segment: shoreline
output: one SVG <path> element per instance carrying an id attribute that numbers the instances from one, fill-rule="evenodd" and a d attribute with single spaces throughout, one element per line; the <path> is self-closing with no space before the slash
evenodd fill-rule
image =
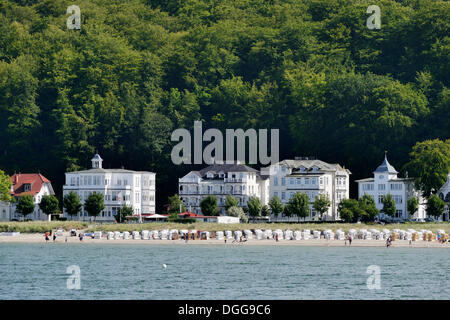
<path id="1" fill-rule="evenodd" d="M 345 245 L 345 240 L 331 240 L 321 239 L 299 240 L 266 240 L 250 240 L 241 243 L 230 240 L 225 241 L 213 239 L 205 240 L 189 240 L 186 244 L 185 240 L 136 240 L 132 239 L 126 240 L 121 239 L 115 240 L 107 240 L 106 238 L 98 239 L 93 239 L 86 236 L 81 242 L 78 237 L 71 237 L 67 235 L 67 241 L 65 243 L 66 235 L 57 237 L 56 244 L 77 244 L 81 245 L 100 244 L 104 244 L 108 245 L 112 244 L 157 245 L 207 245 L 236 246 L 299 246 L 322 247 L 386 247 L 386 240 L 367 240 L 357 239 L 353 240 L 351 245 Z M 5 244 L 19 243 L 32 244 L 40 243 L 50 245 L 54 244 L 52 240 L 46 242 L 42 234 L 21 234 L 17 236 L 0 236 L 0 245 Z M 410 245 L 408 240 L 397 240 L 392 242 L 391 248 L 450 248 L 450 243 L 441 244 L 436 241 L 412 241 Z"/>

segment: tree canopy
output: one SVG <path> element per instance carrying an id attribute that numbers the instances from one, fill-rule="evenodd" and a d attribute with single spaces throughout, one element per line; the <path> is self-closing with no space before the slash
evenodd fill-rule
<path id="1" fill-rule="evenodd" d="M 84 204 L 84 208 L 88 213 L 89 215 L 94 217 L 94 220 L 105 208 L 104 199 L 102 194 L 94 192 L 94 193 L 90 194 L 87 199 L 86 199 Z"/>
<path id="2" fill-rule="evenodd" d="M 55 195 L 44 195 L 42 198 L 40 204 L 39 202 L 39 207 L 42 211 L 44 213 L 49 216 L 58 212 L 59 210 L 59 202 Z"/>
<path id="3" fill-rule="evenodd" d="M 240 0 L 169 0 L 77 0 L 81 13 L 81 30 L 68 30 L 66 9 L 73 3 L 64 0 L 24 1 L 1 0 L 0 7 L 0 167 L 7 172 L 41 172 L 51 180 L 57 193 L 61 192 L 65 170 L 88 169 L 93 152 L 98 149 L 105 161 L 105 167 L 120 167 L 157 172 L 157 205 L 161 211 L 168 196 L 177 192 L 177 179 L 193 168 L 186 166 L 174 166 L 170 160 L 170 133 L 177 128 L 192 129 L 194 120 L 202 120 L 205 128 L 280 128 L 280 158 L 292 158 L 297 155 L 311 155 L 328 162 L 345 164 L 352 172 L 352 179 L 366 178 L 378 164 L 379 157 L 385 149 L 390 151 L 392 164 L 399 166 L 407 162 L 410 149 L 419 141 L 450 138 L 449 119 L 449 91 L 450 49 L 449 25 L 450 7 L 446 1 L 413 0 L 403 1 L 378 0 L 383 20 L 380 30 L 369 30 L 366 25 L 368 1 L 314 0 L 309 1 L 287 0 L 256 1 Z"/>
<path id="4" fill-rule="evenodd" d="M 71 217 L 78 215 L 82 208 L 82 205 L 79 197 L 77 193 L 76 193 L 72 191 L 70 192 L 64 196 L 63 201 L 63 206 L 66 210 L 67 214 Z"/>
<path id="5" fill-rule="evenodd" d="M 200 204 L 201 210 L 203 215 L 208 216 L 212 216 L 217 215 L 218 211 L 219 211 L 217 197 L 216 197 L 212 195 L 208 195 L 201 200 Z"/>

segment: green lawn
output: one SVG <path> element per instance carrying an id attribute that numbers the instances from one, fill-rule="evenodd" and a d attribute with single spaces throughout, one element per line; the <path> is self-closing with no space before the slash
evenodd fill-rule
<path id="1" fill-rule="evenodd" d="M 71 221 L 53 221 L 49 222 L 45 221 L 37 221 L 19 222 L 0 222 L 0 232 L 10 232 L 33 233 L 43 233 L 51 229 L 55 230 L 60 228 L 65 230 L 76 229 L 84 229 L 88 227 L 88 223 L 83 222 Z"/>

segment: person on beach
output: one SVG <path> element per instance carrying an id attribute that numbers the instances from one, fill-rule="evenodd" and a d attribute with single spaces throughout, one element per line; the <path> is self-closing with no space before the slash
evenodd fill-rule
<path id="1" fill-rule="evenodd" d="M 53 234 L 53 242 L 56 242 L 56 234 Z"/>
<path id="2" fill-rule="evenodd" d="M 49 233 L 47 231 L 45 234 L 45 239 L 47 243 L 49 240 L 49 235 L 48 237 Z"/>
<path id="3" fill-rule="evenodd" d="M 352 238 L 350 235 L 348 239 L 349 240 L 349 244 L 350 246 L 352 242 Z"/>
<path id="4" fill-rule="evenodd" d="M 347 246 L 348 235 L 347 237 L 346 235 L 345 240 L 345 246 Z"/>
<path id="5" fill-rule="evenodd" d="M 224 242 L 226 245 L 227 241 L 227 236 L 225 234 L 224 238 Z"/>
<path id="6" fill-rule="evenodd" d="M 67 240 L 67 235 L 65 238 L 65 242 L 67 242 L 68 238 Z"/>
<path id="7" fill-rule="evenodd" d="M 279 237 L 277 233 L 276 238 L 276 242 L 278 242 L 279 241 Z"/>
<path id="8" fill-rule="evenodd" d="M 83 232 L 82 234 L 80 231 L 79 236 L 80 241 L 83 241 Z"/>

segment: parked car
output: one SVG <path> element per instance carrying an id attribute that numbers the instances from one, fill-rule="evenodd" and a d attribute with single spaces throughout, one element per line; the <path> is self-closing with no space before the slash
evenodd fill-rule
<path id="1" fill-rule="evenodd" d="M 426 223 L 427 222 L 433 222 L 436 220 L 432 219 L 434 218 L 428 217 L 424 219 Z"/>

